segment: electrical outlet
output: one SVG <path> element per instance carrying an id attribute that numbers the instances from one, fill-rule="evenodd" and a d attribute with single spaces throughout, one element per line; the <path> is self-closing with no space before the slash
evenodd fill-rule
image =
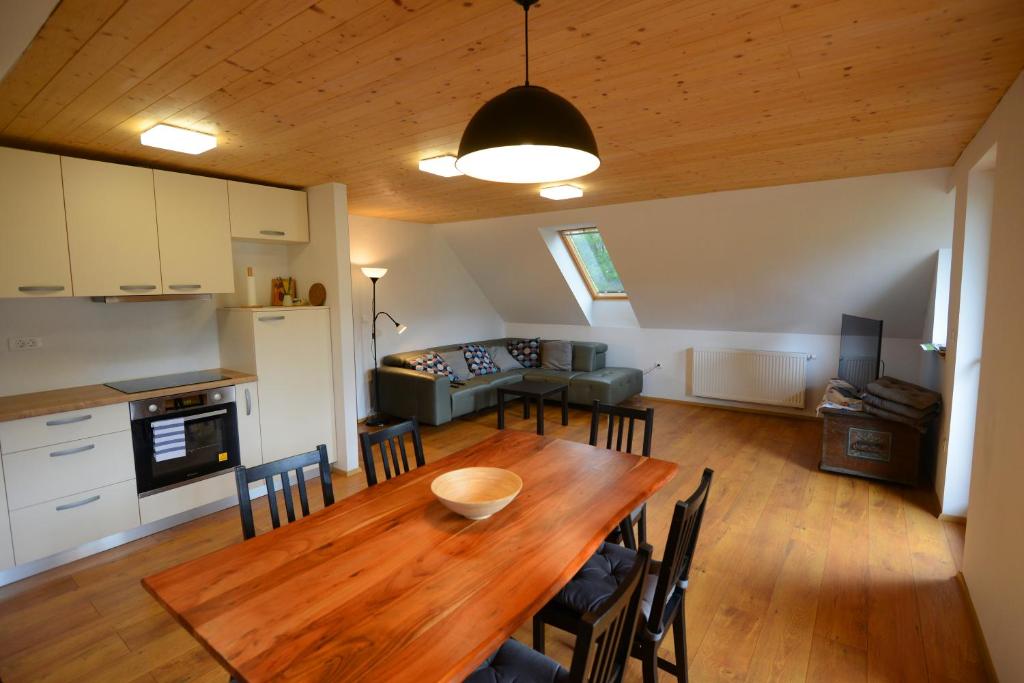
<path id="1" fill-rule="evenodd" d="M 38 337 L 12 337 L 8 339 L 8 347 L 10 351 L 18 351 L 38 349 L 42 347 L 42 338 Z"/>

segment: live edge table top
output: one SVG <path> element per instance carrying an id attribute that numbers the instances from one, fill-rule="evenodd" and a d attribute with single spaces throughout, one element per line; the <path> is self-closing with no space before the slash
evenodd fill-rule
<path id="1" fill-rule="evenodd" d="M 559 591 L 624 516 L 673 478 L 678 468 L 674 463 L 609 451 L 582 444 L 515 431 L 501 432 L 467 449 L 360 492 L 297 522 L 144 579 L 144 586 L 241 681 L 460 681 Z M 502 467 L 517 473 L 524 482 L 522 493 L 506 508 L 487 520 L 469 521 L 445 509 L 430 492 L 430 481 L 443 472 L 470 466 Z"/>

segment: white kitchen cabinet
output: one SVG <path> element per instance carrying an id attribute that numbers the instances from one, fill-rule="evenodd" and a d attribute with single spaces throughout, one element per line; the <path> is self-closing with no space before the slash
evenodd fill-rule
<path id="1" fill-rule="evenodd" d="M 150 295 L 162 293 L 162 285 L 154 193 L 153 171 L 149 169 L 61 156 L 73 290 L 75 296 Z"/>
<path id="2" fill-rule="evenodd" d="M 154 179 L 162 288 L 164 294 L 229 293 L 234 291 L 234 277 L 231 244 L 231 230 L 226 180 L 165 171 L 154 170 Z"/>
<path id="3" fill-rule="evenodd" d="M 35 297 L 72 296 L 72 287 L 59 156 L 0 147 L 0 233 L 2 240 L 0 251 L 0 297 Z"/>
<path id="4" fill-rule="evenodd" d="M 326 444 L 331 461 L 335 460 L 333 376 L 329 309 L 319 307 L 283 308 L 223 309 L 220 313 L 221 365 L 259 375 L 259 419 L 263 463 L 315 449 L 318 444 Z"/>
<path id="5" fill-rule="evenodd" d="M 0 571 L 8 569 L 14 566 L 15 562 L 10 523 L 6 498 L 6 490 L 2 463 L 0 463 Z"/>
<path id="6" fill-rule="evenodd" d="M 309 241 L 307 200 L 306 192 L 233 181 L 228 181 L 232 237 L 253 240 L 304 243 Z"/>
<path id="7" fill-rule="evenodd" d="M 258 389 L 256 381 L 251 383 L 240 384 L 235 387 L 236 407 L 241 464 L 246 467 L 252 467 L 263 463 L 260 427 L 260 413 Z"/>
<path id="8" fill-rule="evenodd" d="M 130 429 L 130 416 L 127 402 L 115 404 L 0 422 L 0 450 L 5 455 L 20 451 L 113 433 Z"/>
<path id="9" fill-rule="evenodd" d="M 142 524 L 147 524 L 232 497 L 237 495 L 234 470 L 215 476 L 193 481 L 188 484 L 139 498 L 140 517 Z"/>
<path id="10" fill-rule="evenodd" d="M 6 476 L 8 507 L 13 510 L 135 478 L 134 455 L 131 434 L 128 430 L 4 455 L 2 460 Z"/>
<path id="11" fill-rule="evenodd" d="M 120 532 L 139 526 L 140 522 L 136 483 L 134 479 L 16 510 L 10 513 L 14 551 L 17 564 L 23 564 Z"/>

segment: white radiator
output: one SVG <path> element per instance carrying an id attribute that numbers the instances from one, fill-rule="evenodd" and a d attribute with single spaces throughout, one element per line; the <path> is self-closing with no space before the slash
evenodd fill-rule
<path id="1" fill-rule="evenodd" d="M 803 353 L 725 349 L 695 349 L 693 353 L 692 395 L 703 397 L 797 408 L 805 406 L 807 353 Z"/>

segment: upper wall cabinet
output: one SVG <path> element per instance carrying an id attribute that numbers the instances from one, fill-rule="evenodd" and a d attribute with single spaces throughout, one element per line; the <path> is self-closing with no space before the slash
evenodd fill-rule
<path id="1" fill-rule="evenodd" d="M 149 169 L 66 157 L 61 157 L 71 267 L 75 296 L 150 295 L 162 292 L 160 262 L 154 193 L 153 171 Z"/>
<path id="2" fill-rule="evenodd" d="M 0 297 L 72 296 L 72 288 L 61 181 L 61 166 L 59 156 L 0 147 L 0 235 L 2 242 L 0 249 Z"/>
<path id="3" fill-rule="evenodd" d="M 232 181 L 228 181 L 232 237 L 244 239 L 303 243 L 309 241 L 307 205 L 305 192 Z"/>
<path id="4" fill-rule="evenodd" d="M 164 294 L 209 293 L 228 293 L 234 290 L 227 181 L 219 179 L 155 170 L 154 175 L 160 262 Z"/>

